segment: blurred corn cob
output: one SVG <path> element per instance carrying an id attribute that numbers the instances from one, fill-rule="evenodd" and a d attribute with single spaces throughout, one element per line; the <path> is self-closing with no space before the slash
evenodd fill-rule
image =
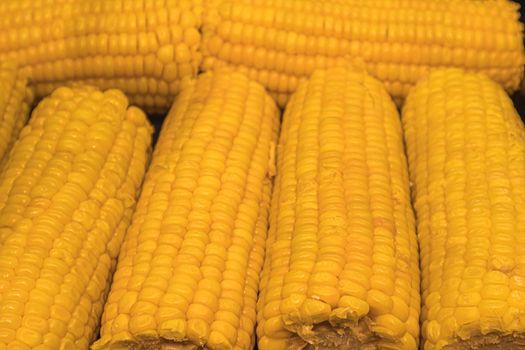
<path id="1" fill-rule="evenodd" d="M 130 97 L 131 102 L 152 111 L 167 111 L 180 87 L 181 79 L 195 76 L 201 59 L 198 49 L 200 38 L 199 30 L 201 15 L 200 0 L 165 0 L 161 1 L 139 0 L 58 0 L 46 1 L 24 0 L 1 0 L 0 8 L 0 60 L 7 58 L 15 60 L 23 67 L 27 67 L 38 97 L 45 96 L 58 86 L 71 82 L 92 84 L 102 88 L 119 88 Z"/>
<path id="2" fill-rule="evenodd" d="M 259 350 L 312 349 L 416 349 L 419 335 L 419 280 L 418 257 L 414 218 L 410 202 L 407 167 L 403 147 L 401 128 L 395 105 L 379 82 L 363 73 L 338 68 L 325 71 L 317 71 L 309 81 L 301 83 L 285 110 L 277 158 L 278 162 L 270 216 L 270 229 L 258 303 L 258 330 Z"/>
<path id="3" fill-rule="evenodd" d="M 0 165 L 16 140 L 20 131 L 27 121 L 30 112 L 30 108 L 33 101 L 33 92 L 27 85 L 27 77 L 18 68 L 13 62 L 6 61 L 0 62 Z"/>
<path id="4" fill-rule="evenodd" d="M 259 276 L 263 261 L 270 198 L 272 166 L 272 144 L 276 141 L 279 115 L 274 103 L 261 86 L 238 73 L 221 72 L 199 76 L 197 82 L 181 91 L 164 124 L 132 225 L 126 237 L 102 321 L 101 338 L 92 349 L 132 348 L 137 349 L 252 349 L 254 344 L 255 309 Z"/>
<path id="5" fill-rule="evenodd" d="M 0 349 L 13 350 L 86 350 L 96 332 L 123 236 L 130 220 L 147 161 L 151 130 L 144 114 L 136 108 L 127 108 L 127 101 L 123 94 L 114 90 L 103 93 L 94 88 L 60 88 L 40 103 L 33 113 L 30 123 L 23 129 L 0 174 Z"/>
<path id="6" fill-rule="evenodd" d="M 434 0 L 344 0 L 222 0 L 221 4 L 206 11 L 203 23 L 203 70 L 210 70 L 226 66 L 235 68 L 264 85 L 283 106 L 301 79 L 307 77 L 314 69 L 361 62 L 371 74 L 383 82 L 391 95 L 399 102 L 407 93 L 409 88 L 432 69 L 443 67 L 460 67 L 486 73 L 510 92 L 518 89 L 525 64 L 523 49 L 523 26 L 519 21 L 518 4 L 508 1 Z"/>
<path id="7" fill-rule="evenodd" d="M 482 75 L 465 73 L 459 70 L 444 70 L 435 72 L 419 83 L 410 93 L 403 109 L 403 118 L 411 178 L 414 184 L 414 201 L 418 219 L 418 230 L 421 252 L 424 349 L 523 349 L 525 345 L 525 129 L 507 94 L 494 82 Z"/>

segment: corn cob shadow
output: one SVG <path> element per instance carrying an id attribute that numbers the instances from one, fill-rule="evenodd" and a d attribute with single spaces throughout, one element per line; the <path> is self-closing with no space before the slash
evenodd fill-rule
<path id="1" fill-rule="evenodd" d="M 467 73 L 460 70 L 442 70 L 434 72 L 417 84 L 408 96 L 402 115 L 411 179 L 413 183 L 413 200 L 418 219 L 418 235 L 420 246 L 422 277 L 422 323 L 423 349 L 525 349 L 525 253 L 524 249 L 525 211 L 525 129 L 509 97 L 499 85 L 482 74 Z"/>
<path id="2" fill-rule="evenodd" d="M 311 349 L 416 349 L 419 337 L 419 280 L 418 253 L 413 212 L 410 203 L 407 167 L 403 146 L 401 127 L 396 107 L 380 83 L 363 72 L 344 68 L 316 71 L 309 80 L 300 84 L 285 110 L 278 150 L 277 167 L 270 217 L 270 227 L 259 297 L 257 334 L 259 350 Z"/>

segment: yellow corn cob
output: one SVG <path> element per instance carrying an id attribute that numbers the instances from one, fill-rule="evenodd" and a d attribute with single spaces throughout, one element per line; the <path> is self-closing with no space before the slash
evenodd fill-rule
<path id="1" fill-rule="evenodd" d="M 38 97 L 45 96 L 58 86 L 71 82 L 88 83 L 103 88 L 118 88 L 123 90 L 133 103 L 150 110 L 167 111 L 179 89 L 182 78 L 195 76 L 202 56 L 198 50 L 200 39 L 200 0 L 49 0 L 2 0 L 0 6 L 0 59 L 12 58 L 28 69 Z"/>
<path id="2" fill-rule="evenodd" d="M 408 177 L 399 118 L 394 104 L 380 83 L 366 74 L 342 68 L 335 68 L 327 71 L 316 71 L 309 81 L 302 83 L 291 99 L 285 111 L 277 159 L 277 174 L 272 200 L 269 235 L 258 303 L 258 321 L 257 332 L 260 350 L 301 349 L 416 349 L 419 335 L 419 280 L 418 257 L 414 218 L 410 203 Z"/>
<path id="3" fill-rule="evenodd" d="M 133 220 L 124 243 L 102 320 L 101 338 L 92 349 L 240 349 L 252 349 L 254 344 L 255 311 L 259 274 L 263 263 L 271 185 L 272 143 L 276 141 L 279 115 L 274 103 L 261 86 L 238 73 L 219 72 L 201 75 L 195 83 L 182 90 L 165 121 Z"/>
<path id="4" fill-rule="evenodd" d="M 418 232 L 421 252 L 424 349 L 522 349 L 525 345 L 525 234 L 525 129 L 510 100 L 503 89 L 483 75 L 466 73 L 459 70 L 444 70 L 435 72 L 419 83 L 409 95 L 403 110 L 403 118 L 411 178 L 414 185 L 414 201 L 418 219 Z"/>
<path id="5" fill-rule="evenodd" d="M 10 150 L 20 131 L 26 122 L 30 112 L 30 108 L 33 100 L 33 92 L 27 85 L 27 81 L 26 77 L 16 66 L 13 62 L 0 62 L 0 164 L 9 150 Z"/>
<path id="6" fill-rule="evenodd" d="M 264 85 L 277 99 L 282 107 L 301 79 L 310 75 L 315 68 L 345 65 L 349 60 L 362 62 L 370 73 L 383 82 L 391 95 L 397 100 L 407 95 L 408 89 L 431 69 L 445 66 L 460 67 L 475 71 L 485 72 L 511 92 L 519 87 L 525 61 L 522 38 L 523 25 L 518 21 L 519 5 L 510 1 L 431 0 L 344 0 L 222 0 L 221 4 L 205 13 L 203 24 L 203 69 L 208 70 L 226 66 L 235 68 Z"/>
<path id="7" fill-rule="evenodd" d="M 0 174 L 0 350 L 87 350 L 96 331 L 123 236 L 130 220 L 136 197 L 145 169 L 152 131 L 144 114 L 136 108 L 127 108 L 127 100 L 121 92 L 112 89 L 104 93 L 92 88 L 60 88 L 40 103 L 32 115 L 31 121 L 22 131 Z"/>

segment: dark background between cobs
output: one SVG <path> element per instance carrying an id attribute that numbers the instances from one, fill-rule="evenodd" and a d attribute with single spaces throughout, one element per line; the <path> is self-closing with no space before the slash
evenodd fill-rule
<path id="1" fill-rule="evenodd" d="M 522 93 L 518 92 L 512 95 L 512 98 L 517 109 L 523 121 L 525 121 L 525 91 Z M 159 115 L 155 116 L 152 116 L 151 120 L 155 128 L 155 135 L 154 139 L 156 143 L 156 141 L 164 119 L 165 115 Z M 525 0 L 512 0 L 521 4 L 521 19 L 522 23 L 525 23 Z M 524 39 L 524 46 L 525 44 L 525 37 Z"/>

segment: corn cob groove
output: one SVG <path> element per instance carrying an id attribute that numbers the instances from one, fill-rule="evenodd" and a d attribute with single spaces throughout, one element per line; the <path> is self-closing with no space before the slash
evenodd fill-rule
<path id="1" fill-rule="evenodd" d="M 125 240 L 103 317 L 101 338 L 92 349 L 113 349 L 127 346 L 136 349 L 252 349 L 254 342 L 255 308 L 259 276 L 264 256 L 264 244 L 267 232 L 267 216 L 270 202 L 272 145 L 276 140 L 279 122 L 277 107 L 261 86 L 238 73 L 218 72 L 203 75 L 181 92 L 165 121 L 130 229 Z"/>
<path id="2" fill-rule="evenodd" d="M 409 95 L 403 111 L 403 118 L 411 178 L 414 185 L 414 201 L 418 219 L 418 230 L 421 253 L 424 349 L 469 349 L 473 348 L 516 349 L 525 347 L 525 325 L 523 315 L 525 311 L 525 239 L 523 233 L 525 229 L 525 129 L 507 94 L 494 82 L 483 75 L 466 73 L 459 70 L 444 70 L 435 72 L 419 83 Z"/>
<path id="3" fill-rule="evenodd" d="M 299 349 L 413 349 L 417 347 L 419 332 L 419 280 L 418 257 L 414 218 L 410 203 L 407 168 L 399 119 L 395 106 L 380 83 L 364 73 L 341 68 L 324 71 L 316 71 L 309 81 L 301 83 L 285 110 L 277 157 L 277 170 L 271 207 L 269 235 L 258 303 L 258 344 L 260 350 Z"/>
<path id="4" fill-rule="evenodd" d="M 180 89 L 181 80 L 195 76 L 202 57 L 199 50 L 201 11 L 200 0 L 162 0 L 158 1 L 144 0 L 64 0 L 52 1 L 18 0 L 0 2 L 0 29 L 4 34 L 0 36 L 0 59 L 10 58 L 16 61 L 23 67 L 27 67 L 38 97 L 46 96 L 58 86 L 70 83 L 92 84 L 102 88 L 118 88 L 124 91 L 133 103 L 152 111 L 167 110 Z"/>
<path id="5" fill-rule="evenodd" d="M 0 63 L 0 164 L 16 140 L 20 131 L 27 121 L 30 112 L 30 108 L 33 101 L 33 92 L 27 85 L 27 78 L 18 68 L 14 62 L 6 61 Z"/>
<path id="6" fill-rule="evenodd" d="M 60 88 L 40 103 L 33 113 L 31 121 L 23 130 L 0 175 L 0 335 L 0 349 L 25 350 L 87 349 L 96 331 L 122 239 L 128 225 L 145 168 L 152 131 L 144 114 L 136 108 L 127 108 L 127 101 L 123 94 L 114 90 L 103 93 L 93 88 Z"/>
<path id="7" fill-rule="evenodd" d="M 510 1 L 432 0 L 373 0 L 369 1 L 267 0 L 223 0 L 221 4 L 206 12 L 203 21 L 202 67 L 205 71 L 227 66 L 237 69 L 263 84 L 283 106 L 301 79 L 309 76 L 315 68 L 331 67 L 361 60 L 368 72 L 384 83 L 389 93 L 398 101 L 405 97 L 410 87 L 434 68 L 455 67 L 484 72 L 501 84 L 510 92 L 518 89 L 525 61 L 522 42 L 523 26 L 519 21 L 519 5 Z"/>

